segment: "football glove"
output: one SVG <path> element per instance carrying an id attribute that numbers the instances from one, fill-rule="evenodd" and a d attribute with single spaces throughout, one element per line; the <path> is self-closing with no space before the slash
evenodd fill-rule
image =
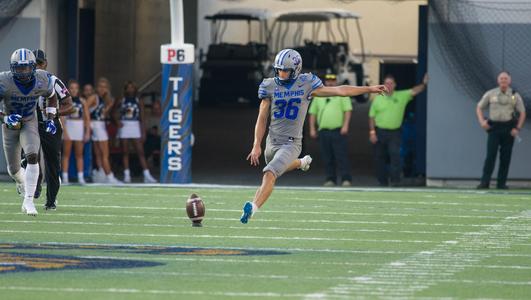
<path id="1" fill-rule="evenodd" d="M 3 119 L 3 121 L 6 125 L 8 129 L 20 129 L 21 127 L 21 122 L 22 116 L 18 114 L 11 114 L 9 115 L 5 115 Z"/>
<path id="2" fill-rule="evenodd" d="M 57 129 L 55 125 L 53 120 L 46 120 L 45 123 L 45 127 L 46 127 L 45 131 L 53 135 L 56 133 Z"/>

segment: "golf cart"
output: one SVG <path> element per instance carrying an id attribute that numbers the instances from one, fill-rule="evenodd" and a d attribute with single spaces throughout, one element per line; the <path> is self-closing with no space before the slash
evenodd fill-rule
<path id="1" fill-rule="evenodd" d="M 365 60 L 364 43 L 359 21 L 360 15 L 345 10 L 337 9 L 328 9 L 326 10 L 308 10 L 282 13 L 278 15 L 271 28 L 269 39 L 270 47 L 275 53 L 284 48 L 290 47 L 298 51 L 303 59 L 303 71 L 316 73 L 319 77 L 330 71 L 338 75 L 338 84 L 367 85 L 367 77 L 364 64 Z M 350 39 L 349 24 L 354 21 L 359 41 L 360 56 L 356 56 L 350 52 Z M 359 102 L 364 102 L 368 101 L 368 95 L 361 95 L 354 98 Z M 286 38 L 289 31 L 293 32 L 293 42 L 286 45 Z M 321 30 L 323 26 L 326 39 L 322 40 Z M 334 32 L 333 25 L 337 28 L 338 38 Z"/>
<path id="2" fill-rule="evenodd" d="M 268 59 L 268 48 L 266 40 L 268 35 L 267 20 L 270 16 L 267 10 L 259 9 L 224 9 L 213 15 L 204 17 L 211 22 L 211 42 L 206 55 L 200 55 L 200 67 L 202 71 L 199 92 L 199 104 L 205 106 L 226 103 L 249 103 L 257 106 L 257 88 L 264 76 Z M 247 26 L 248 43 L 244 44 L 227 43 L 223 42 L 223 37 L 230 23 L 240 27 L 243 21 Z M 252 25 L 257 25 L 259 34 L 257 41 L 252 39 Z"/>

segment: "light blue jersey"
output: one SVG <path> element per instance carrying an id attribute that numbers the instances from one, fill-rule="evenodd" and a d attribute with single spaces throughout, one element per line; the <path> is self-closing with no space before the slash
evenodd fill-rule
<path id="1" fill-rule="evenodd" d="M 35 78 L 32 83 L 27 86 L 16 83 L 11 72 L 9 71 L 0 73 L 0 97 L 3 101 L 2 110 L 6 115 L 11 114 L 18 114 L 22 116 L 24 121 L 31 120 L 35 115 L 36 105 L 40 96 L 47 98 L 52 97 L 54 93 L 53 81 L 51 79 L 51 74 L 43 70 L 35 70 Z"/>
<path id="2" fill-rule="evenodd" d="M 323 86 L 322 82 L 317 76 L 310 73 L 305 73 L 299 75 L 292 83 L 287 85 L 281 84 L 274 78 L 265 78 L 259 86 L 258 97 L 262 99 L 270 98 L 271 102 L 271 120 L 269 128 L 269 137 L 278 138 L 282 140 L 295 139 L 300 141 L 302 138 L 303 126 L 311 99 L 311 94 L 314 90 Z"/>

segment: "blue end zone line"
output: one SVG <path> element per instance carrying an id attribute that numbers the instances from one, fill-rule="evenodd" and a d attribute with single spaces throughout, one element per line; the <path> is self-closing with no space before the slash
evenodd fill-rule
<path id="1" fill-rule="evenodd" d="M 275 186 L 275 190 L 295 190 L 318 191 L 342 191 L 365 192 L 400 192 L 445 193 L 483 194 L 518 195 L 531 195 L 531 191 L 527 192 L 517 191 L 519 192 L 501 191 L 481 191 L 470 189 L 456 189 L 424 188 L 387 188 L 369 187 L 365 188 L 361 187 L 352 187 L 348 188 L 344 187 L 325 187 L 303 186 Z M 117 187 L 140 188 L 196 188 L 219 189 L 256 189 L 259 185 L 235 185 L 213 184 L 199 184 L 195 183 L 185 184 L 146 184 L 142 183 L 122 184 L 117 185 L 94 183 L 84 185 L 84 186 L 91 187 Z M 81 185 L 69 184 L 72 186 L 79 186 Z"/>

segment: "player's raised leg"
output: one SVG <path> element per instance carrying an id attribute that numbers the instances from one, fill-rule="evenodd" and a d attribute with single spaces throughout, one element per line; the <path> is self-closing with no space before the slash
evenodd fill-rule
<path id="1" fill-rule="evenodd" d="M 295 143 L 279 145 L 272 145 L 268 142 L 265 153 L 266 162 L 269 162 L 263 170 L 264 173 L 261 186 L 256 191 L 255 196 L 252 202 L 249 201 L 244 204 L 243 211 L 240 221 L 245 224 L 249 219 L 269 198 L 274 188 L 277 178 L 286 172 L 292 170 L 299 168 L 304 164 L 306 164 L 306 158 L 302 163 L 302 159 L 297 159 L 297 158 L 301 151 L 301 147 L 299 144 Z"/>

